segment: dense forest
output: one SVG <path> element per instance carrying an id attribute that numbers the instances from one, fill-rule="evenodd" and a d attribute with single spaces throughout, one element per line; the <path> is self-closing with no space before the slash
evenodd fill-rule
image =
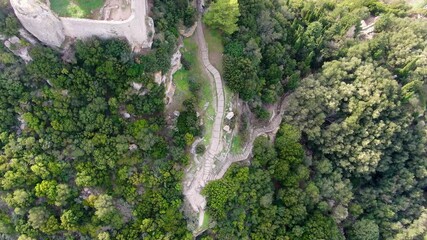
<path id="1" fill-rule="evenodd" d="M 257 114 L 261 117 L 267 117 L 260 106 L 264 103 L 274 103 L 287 91 L 293 90 L 299 85 L 300 79 L 312 73 L 321 67 L 324 63 L 340 56 L 348 44 L 348 32 L 353 25 L 356 37 L 360 31 L 360 21 L 372 15 L 389 14 L 404 16 L 407 6 L 401 4 L 387 5 L 375 0 L 342 0 L 338 1 L 316 0 L 305 1 L 299 0 L 276 1 L 278 0 L 254 1 L 239 0 L 240 17 L 237 22 L 238 30 L 229 36 L 225 35 L 224 79 L 231 89 L 239 94 L 240 98 L 249 102 Z"/>
<path id="2" fill-rule="evenodd" d="M 258 116 L 268 118 L 268 112 L 261 107 L 265 104 L 275 103 L 284 93 L 288 94 L 283 124 L 273 144 L 264 138 L 257 139 L 253 152 L 254 156 L 249 166 L 236 166 L 228 171 L 224 179 L 208 184 L 204 192 L 208 199 L 208 212 L 216 219 L 216 226 L 203 235 L 200 239 L 373 239 L 425 239 L 425 190 L 427 186 L 426 128 L 425 123 L 427 67 L 427 20 L 417 17 L 413 10 L 402 2 L 387 4 L 377 1 L 301 1 L 297 0 L 279 1 L 241 1 L 239 3 L 240 17 L 237 22 L 238 29 L 231 34 L 225 34 L 225 69 L 224 78 L 229 87 L 247 101 Z M 363 35 L 360 21 L 369 18 L 376 20 L 372 39 Z M 427 11 L 419 10 L 422 16 Z"/>
<path id="3" fill-rule="evenodd" d="M 2 110 L 1 159 L 1 176 L 2 199 L 7 206 L 2 207 L 2 232 L 21 235 L 22 239 L 51 236 L 73 236 L 108 239 L 110 235 L 116 239 L 136 239 L 144 234 L 154 239 L 165 237 L 184 238 L 188 235 L 180 208 L 182 201 L 180 182 L 183 168 L 188 160 L 183 147 L 173 137 L 173 133 L 164 133 L 165 125 L 162 113 L 164 106 L 164 89 L 140 73 L 140 66 L 129 61 L 130 51 L 128 46 L 120 41 L 93 41 L 76 44 L 76 62 L 71 64 L 62 63 L 54 51 L 44 48 L 34 48 L 32 52 L 33 61 L 25 68 L 7 65 L 1 75 L 3 99 L 7 100 L 1 104 L 7 111 Z M 144 87 L 138 90 L 131 87 L 131 83 L 141 83 Z M 15 119 L 22 119 L 18 124 Z"/>
<path id="4" fill-rule="evenodd" d="M 249 167 L 235 167 L 229 170 L 223 179 L 208 184 L 204 191 L 208 198 L 208 208 L 210 212 L 217 221 L 217 225 L 212 231 L 217 239 L 302 239 L 306 240 L 317 239 L 343 239 L 334 220 L 329 213 L 329 206 L 327 202 L 322 201 L 319 189 L 310 177 L 310 170 L 304 163 L 304 147 L 299 143 L 301 134 L 296 128 L 284 123 L 278 133 L 277 138 L 273 145 L 266 137 L 256 139 L 253 151 L 254 156 Z"/>
<path id="5" fill-rule="evenodd" d="M 224 44 L 223 77 L 228 87 L 250 106 L 261 122 L 269 118 L 270 113 L 266 109 L 284 99 L 285 110 L 281 126 L 274 138 L 260 137 L 255 140 L 251 160 L 244 163 L 232 165 L 223 178 L 208 183 L 202 192 L 207 198 L 207 214 L 212 217 L 211 224 L 197 239 L 369 240 L 388 239 L 426 239 L 427 139 L 426 113 L 427 101 L 427 20 L 427 9 L 414 10 L 402 1 L 354 0 L 206 0 L 208 9 L 203 20 L 209 27 L 220 29 Z M 170 59 L 180 41 L 177 25 L 190 27 L 196 19 L 196 10 L 188 0 L 154 0 L 151 15 L 155 19 L 156 34 L 152 49 L 142 54 L 132 53 L 128 44 L 118 39 L 77 41 L 71 46 L 69 55 L 61 55 L 60 51 L 39 45 L 32 46 L 22 38 L 20 45 L 30 46 L 31 63 L 25 64 L 0 41 L 0 239 L 120 239 L 193 239 L 183 209 L 183 174 L 190 160 L 189 147 L 202 132 L 195 107 L 198 95 L 195 85 L 191 87 L 191 97 L 183 103 L 183 110 L 170 127 L 165 118 L 165 88 L 154 81 L 154 72 L 167 73 L 171 66 Z M 5 1 L 0 0 L 0 37 L 5 38 L 18 35 L 19 23 Z M 369 36 L 363 31 L 361 20 L 374 21 L 375 29 Z"/>
<path id="6" fill-rule="evenodd" d="M 183 200 L 181 181 L 184 169 L 189 159 L 186 149 L 185 135 L 192 131 L 187 128 L 187 118 L 196 117 L 189 104 L 188 111 L 178 121 L 178 125 L 172 129 L 167 129 L 164 114 L 164 86 L 154 82 L 153 73 L 159 71 L 167 72 L 170 67 L 170 57 L 175 50 L 178 35 L 175 27 L 179 21 L 194 21 L 194 10 L 181 11 L 168 1 L 159 1 L 155 13 L 158 30 L 163 35 L 156 37 L 152 51 L 142 56 L 132 53 L 128 44 L 120 40 L 101 40 L 95 39 L 77 42 L 72 48 L 75 53 L 71 57 L 61 58 L 60 53 L 50 48 L 39 46 L 32 47 L 30 53 L 33 60 L 27 65 L 10 53 L 1 42 L 0 49 L 0 191 L 0 239 L 127 239 L 191 239 L 192 235 L 187 229 L 185 220 L 181 209 Z M 11 10 L 2 10 L 0 17 L 1 35 L 6 36 L 16 35 L 19 25 Z M 188 1 L 180 1 L 185 5 Z"/>

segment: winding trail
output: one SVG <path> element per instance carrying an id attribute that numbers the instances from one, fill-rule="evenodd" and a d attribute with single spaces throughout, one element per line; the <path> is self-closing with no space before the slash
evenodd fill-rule
<path id="1" fill-rule="evenodd" d="M 187 200 L 194 212 L 199 213 L 199 227 L 202 226 L 206 204 L 206 198 L 201 193 L 202 188 L 210 181 L 222 178 L 225 173 L 232 163 L 246 160 L 251 157 L 254 140 L 259 136 L 268 133 L 275 134 L 279 128 L 282 120 L 286 102 L 286 96 L 284 96 L 276 108 L 274 117 L 264 126 L 251 130 L 249 140 L 241 153 L 236 155 L 228 154 L 229 151 L 222 152 L 223 148 L 223 137 L 222 130 L 225 106 L 225 100 L 223 84 L 219 71 L 209 62 L 209 54 L 204 34 L 204 28 L 200 17 L 199 17 L 196 30 L 196 34 L 199 50 L 199 56 L 206 74 L 212 82 L 215 89 L 214 99 L 215 117 L 212 129 L 212 135 L 210 142 L 204 155 L 200 157 L 195 154 L 195 148 L 197 141 L 193 144 L 192 149 L 194 160 L 186 172 L 186 177 L 184 181 L 184 194 Z"/>
<path id="2" fill-rule="evenodd" d="M 215 109 L 216 113 L 212 129 L 212 136 L 210 142 L 204 155 L 199 159 L 200 161 L 195 160 L 196 170 L 193 176 L 187 179 L 187 183 L 184 189 L 184 194 L 194 211 L 201 213 L 201 219 L 203 216 L 203 211 L 206 205 L 206 201 L 205 197 L 201 195 L 201 190 L 210 179 L 211 181 L 212 171 L 214 164 L 216 155 L 222 151 L 222 124 L 224 116 L 225 100 L 222 80 L 219 71 L 209 62 L 209 54 L 203 30 L 203 25 L 200 17 L 197 26 L 196 33 L 199 49 L 199 55 L 202 61 L 203 66 L 205 69 L 211 76 L 209 76 L 215 87 Z"/>

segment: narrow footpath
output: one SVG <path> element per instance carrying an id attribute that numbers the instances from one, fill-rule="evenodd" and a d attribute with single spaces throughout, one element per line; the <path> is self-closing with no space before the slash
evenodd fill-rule
<path id="1" fill-rule="evenodd" d="M 203 66 L 209 75 L 215 90 L 215 109 L 216 113 L 212 129 L 212 135 L 210 142 L 204 155 L 194 162 L 196 170 L 192 176 L 187 181 L 184 188 L 184 194 L 194 211 L 200 213 L 200 219 L 203 220 L 203 211 L 206 205 L 206 201 L 205 197 L 201 195 L 201 190 L 211 178 L 216 155 L 222 151 L 222 126 L 224 115 L 225 101 L 223 83 L 219 71 L 209 62 L 209 54 L 206 41 L 205 39 L 203 25 L 201 19 L 199 19 L 196 31 L 196 35 L 199 48 L 199 55 L 202 61 Z"/>

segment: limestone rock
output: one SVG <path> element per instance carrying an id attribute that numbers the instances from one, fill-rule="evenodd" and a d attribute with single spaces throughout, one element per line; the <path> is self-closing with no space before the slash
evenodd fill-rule
<path id="1" fill-rule="evenodd" d="M 122 112 L 122 116 L 126 119 L 129 119 L 131 116 L 129 113 L 125 112 L 123 114 Z"/>
<path id="2" fill-rule="evenodd" d="M 226 124 L 223 128 L 224 131 L 228 133 L 232 132 L 231 131 L 229 126 L 227 125 Z"/>
<path id="3" fill-rule="evenodd" d="M 23 28 L 20 28 L 19 30 L 19 34 L 26 40 L 33 45 L 36 45 L 37 44 L 37 40 L 27 31 Z"/>
<path id="4" fill-rule="evenodd" d="M 173 75 L 182 67 L 181 60 L 181 56 L 180 47 L 182 46 L 179 46 L 177 51 L 175 52 L 171 58 L 171 67 L 166 76 L 163 77 L 162 80 L 166 85 L 165 101 L 167 105 L 168 104 L 172 102 L 173 96 L 175 92 L 176 87 L 173 83 Z M 155 81 L 158 82 L 158 80 Z"/>
<path id="5" fill-rule="evenodd" d="M 65 36 L 62 24 L 59 18 L 55 15 L 53 13 L 46 4 L 40 1 L 36 0 L 9 0 L 14 10 L 17 17 L 25 28 L 36 37 L 36 38 L 50 46 L 59 47 L 61 46 L 65 39 Z"/>
<path id="6" fill-rule="evenodd" d="M 143 85 L 140 83 L 132 82 L 132 86 L 135 90 L 139 91 L 142 87 Z"/>
<path id="7" fill-rule="evenodd" d="M 230 120 L 234 117 L 234 113 L 232 112 L 228 112 L 226 115 L 226 119 Z"/>
<path id="8" fill-rule="evenodd" d="M 166 78 L 165 76 L 162 76 L 162 72 L 160 70 L 158 73 L 157 71 L 154 75 L 155 82 L 160 85 L 160 84 L 165 82 Z"/>
<path id="9" fill-rule="evenodd" d="M 182 55 L 179 48 L 173 55 L 171 58 L 171 64 L 170 77 L 178 71 L 182 66 L 181 61 L 181 57 Z"/>
<path id="10" fill-rule="evenodd" d="M 137 148 L 139 147 L 135 144 L 130 144 L 129 146 L 129 150 L 132 151 L 139 149 Z"/>
<path id="11" fill-rule="evenodd" d="M 182 36 L 187 38 L 193 35 L 197 27 L 198 22 L 196 22 L 189 28 L 180 29 L 179 32 Z"/>
<path id="12" fill-rule="evenodd" d="M 8 39 L 4 42 L 4 44 L 12 53 L 21 58 L 27 63 L 31 61 L 32 59 L 28 52 L 28 46 L 22 46 L 21 43 L 20 39 L 17 37 L 15 36 Z"/>

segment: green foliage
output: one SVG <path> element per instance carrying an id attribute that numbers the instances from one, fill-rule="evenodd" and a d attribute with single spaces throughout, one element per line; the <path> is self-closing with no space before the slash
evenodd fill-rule
<path id="1" fill-rule="evenodd" d="M 357 221 L 351 228 L 349 236 L 349 239 L 354 240 L 378 240 L 379 238 L 379 228 L 377 224 L 373 221 L 365 219 L 364 219 Z"/>
<path id="2" fill-rule="evenodd" d="M 10 234 L 14 232 L 12 221 L 9 216 L 2 211 L 0 211 L 0 233 L 6 234 Z"/>
<path id="3" fill-rule="evenodd" d="M 11 13 L 8 14 L 4 13 L 2 9 L 0 7 L 0 34 L 8 36 L 15 36 L 19 34 L 19 30 L 18 32 L 20 25 L 18 19 Z"/>
<path id="4" fill-rule="evenodd" d="M 77 42 L 76 47 L 76 63 L 66 63 L 61 61 L 58 53 L 51 49 L 40 47 L 33 48 L 31 53 L 34 60 L 26 66 L 19 63 L 1 66 L 0 83 L 1 92 L 0 109 L 2 120 L 0 139 L 0 176 L 1 197 L 7 206 L 0 216 L 0 230 L 11 234 L 15 231 L 21 238 L 48 239 L 64 238 L 76 234 L 84 238 L 96 239 L 101 229 L 108 228 L 111 239 L 136 239 L 145 234 L 153 235 L 156 239 L 167 238 L 183 239 L 188 234 L 181 209 L 182 200 L 181 185 L 181 169 L 188 159 L 182 149 L 177 150 L 174 141 L 167 139 L 172 133 L 166 130 L 163 117 L 164 101 L 164 87 L 156 84 L 152 78 L 138 70 L 145 62 L 133 63 L 129 46 L 117 40 L 101 40 L 93 39 L 86 42 Z M 142 219 L 152 219 L 153 228 L 148 231 L 139 227 Z M 142 83 L 143 87 L 139 92 L 132 88 L 132 82 Z M 131 118 L 125 119 L 122 112 L 127 111 L 126 106 L 130 109 Z"/>
<path id="5" fill-rule="evenodd" d="M 333 218 L 326 213 L 321 211 L 320 192 L 315 183 L 309 178 L 308 169 L 303 163 L 304 155 L 301 144 L 299 144 L 301 134 L 294 126 L 283 124 L 280 129 L 274 145 L 266 138 L 259 138 L 255 141 L 253 151 L 254 156 L 250 167 L 230 167 L 223 179 L 211 182 L 204 188 L 203 192 L 207 197 L 207 206 L 209 214 L 213 216 L 217 222 L 217 226 L 212 231 L 216 239 L 326 239 L 344 239 Z"/>
<path id="6" fill-rule="evenodd" d="M 224 79 L 229 86 L 233 91 L 238 92 L 240 97 L 244 100 L 249 100 L 253 98 L 262 85 L 262 81 L 259 80 L 256 73 L 256 69 L 249 58 L 243 58 L 225 57 L 224 62 Z"/>
<path id="7" fill-rule="evenodd" d="M 195 108 L 194 104 L 191 99 L 184 101 L 185 110 L 181 112 L 177 119 L 176 127 L 177 127 L 175 134 L 175 139 L 174 139 L 178 146 L 183 146 L 181 147 L 190 146 L 193 142 L 195 137 L 201 135 L 201 129 Z"/>
<path id="8" fill-rule="evenodd" d="M 200 145 L 199 143 L 196 147 L 196 153 L 199 154 L 204 154 L 206 150 L 206 149 L 205 145 L 200 143 Z"/>
<path id="9" fill-rule="evenodd" d="M 284 91 L 294 91 L 299 84 L 300 78 L 309 74 L 318 69 L 326 61 L 336 58 L 347 44 L 353 40 L 346 35 L 352 26 L 358 27 L 361 20 L 366 18 L 371 14 L 379 12 L 389 13 L 395 10 L 378 0 L 367 1 L 363 0 L 352 1 L 348 0 L 331 1 L 327 0 L 311 0 L 307 1 L 295 0 L 285 1 L 271 0 L 263 1 L 241 0 L 239 3 L 240 15 L 236 32 L 225 40 L 225 55 L 224 62 L 225 68 L 224 79 L 233 91 L 239 93 L 242 99 L 256 102 L 273 103 L 277 101 Z M 383 10 L 378 10 L 375 6 L 380 6 Z M 244 59 L 252 65 L 245 64 Z"/>
<path id="10" fill-rule="evenodd" d="M 42 207 L 35 207 L 31 209 L 30 209 L 28 213 L 28 222 L 33 228 L 38 229 L 42 228 L 47 222 L 49 218 L 49 214 L 46 208 Z"/>
<path id="11" fill-rule="evenodd" d="M 425 103 L 424 92 L 426 64 L 423 51 L 427 45 L 426 32 L 427 26 L 425 22 L 407 18 L 403 19 L 385 15 L 373 40 L 356 42 L 348 48 L 341 58 L 324 64 L 320 72 L 303 80 L 300 87 L 289 97 L 289 103 L 285 115 L 285 121 L 294 124 L 301 129 L 311 151 L 315 174 L 315 181 L 320 191 L 320 201 L 333 201 L 337 203 L 332 210 L 335 219 L 350 227 L 347 235 L 355 239 L 392 239 L 418 217 L 426 202 L 422 196 L 426 186 L 425 177 L 426 163 L 424 146 L 426 139 L 424 121 Z"/>
<path id="12" fill-rule="evenodd" d="M 301 239 L 306 240 L 310 240 L 315 239 L 319 240 L 324 239 L 339 240 L 343 240 L 344 238 L 341 234 L 334 221 L 330 218 L 323 216 L 322 215 L 318 213 L 314 213 L 312 217 L 308 220 L 306 230 L 305 230 L 303 235 L 302 235 Z"/>
<path id="13" fill-rule="evenodd" d="M 155 0 L 154 2 L 152 11 L 155 24 L 156 32 L 163 32 L 169 34 L 174 34 L 176 37 L 179 34 L 175 26 L 183 20 L 184 26 L 190 26 L 194 22 L 196 11 L 192 5 L 190 4 L 188 0 L 176 0 L 172 1 L 164 0 Z"/>
<path id="14" fill-rule="evenodd" d="M 239 4 L 237 0 L 215 0 L 210 6 L 207 12 L 204 17 L 204 22 L 209 26 L 220 29 L 229 35 L 238 30 L 238 27 L 236 23 L 240 15 L 239 10 Z"/>
<path id="15" fill-rule="evenodd" d="M 107 195 L 102 195 L 98 196 L 94 203 L 94 208 L 96 209 L 95 214 L 96 217 L 102 222 L 106 224 L 110 224 L 115 227 L 120 227 L 122 224 L 122 219 L 113 203 L 113 199 L 111 196 Z"/>
<path id="16" fill-rule="evenodd" d="M 101 8 L 104 4 L 104 0 L 85 0 L 87 1 L 79 0 L 73 0 L 75 1 L 67 0 L 51 0 L 50 5 L 51 9 L 60 16 L 63 17 L 70 17 L 85 18 L 90 17 L 94 10 Z"/>

